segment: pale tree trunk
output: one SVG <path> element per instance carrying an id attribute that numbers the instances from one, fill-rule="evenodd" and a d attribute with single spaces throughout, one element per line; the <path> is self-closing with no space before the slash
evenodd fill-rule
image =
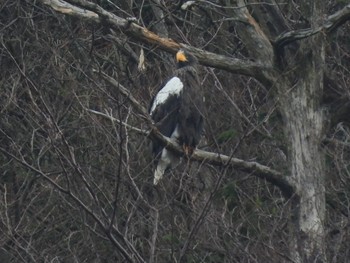
<path id="1" fill-rule="evenodd" d="M 271 39 L 276 32 L 287 30 L 288 22 L 283 23 L 283 17 L 274 5 L 258 6 L 254 14 L 258 16 L 262 24 L 257 24 L 245 8 L 236 10 L 236 15 L 241 21 L 245 21 L 238 30 L 244 42 L 249 48 L 251 57 L 267 66 L 271 65 L 275 69 L 270 75 L 266 72 L 266 78 L 271 80 L 274 87 L 277 91 L 277 99 L 280 103 L 280 110 L 284 118 L 284 125 L 286 144 L 288 151 L 288 180 L 295 191 L 291 202 L 291 223 L 290 250 L 291 258 L 296 262 L 325 262 L 324 224 L 325 212 L 325 193 L 324 180 L 325 176 L 324 163 L 324 155 L 321 148 L 321 142 L 324 130 L 323 126 L 324 122 L 323 113 L 320 104 L 323 91 L 323 78 L 325 61 L 324 46 L 324 35 L 320 33 L 309 37 L 285 47 L 284 54 L 281 49 L 274 53 L 267 36 Z M 317 28 L 323 18 L 323 5 L 322 1 L 305 1 L 302 7 L 303 16 L 310 19 L 310 25 L 305 25 L 305 27 Z M 271 22 L 264 24 L 264 20 Z M 244 3 L 240 2 L 242 8 Z"/>
<path id="2" fill-rule="evenodd" d="M 293 87 L 286 87 L 281 102 L 281 108 L 285 117 L 285 129 L 289 144 L 290 178 L 294 185 L 296 195 L 293 204 L 292 213 L 295 213 L 295 219 L 293 231 L 295 235 L 292 241 L 292 250 L 293 256 L 296 262 L 313 262 L 314 259 L 319 258 L 322 262 L 324 255 L 324 232 L 323 223 L 325 214 L 324 163 L 324 159 L 322 151 L 320 147 L 321 143 L 323 128 L 323 116 L 322 111 L 319 107 L 319 99 L 323 86 L 322 82 L 323 62 L 323 47 L 321 37 L 316 37 L 312 40 L 321 42 L 311 51 L 311 48 L 300 66 L 299 74 L 299 78 Z"/>
<path id="3" fill-rule="evenodd" d="M 322 109 L 320 104 L 323 92 L 323 78 L 325 63 L 325 53 L 324 48 L 325 36 L 322 32 L 298 41 L 277 50 L 276 59 L 274 66 L 278 72 L 272 83 L 276 90 L 281 112 L 284 117 L 284 126 L 286 145 L 288 149 L 288 180 L 295 191 L 291 201 L 291 219 L 290 254 L 294 262 L 326 262 L 325 251 L 325 233 L 324 229 L 325 207 L 325 189 L 324 182 L 325 178 L 324 155 L 321 146 L 321 142 L 324 131 L 324 118 Z M 275 5 L 257 6 L 254 13 L 259 18 L 260 24 L 270 38 L 275 38 L 280 33 L 291 29 Z M 304 1 L 301 10 L 305 18 L 309 19 L 310 24 L 303 27 L 317 28 L 323 19 L 324 3 L 320 1 Z M 261 61 L 268 61 L 264 57 Z M 258 50 L 259 54 L 263 54 Z"/>
<path id="4" fill-rule="evenodd" d="M 295 62 L 295 68 L 287 73 L 288 85 L 280 89 L 281 110 L 285 118 L 285 133 L 288 141 L 290 169 L 290 178 L 295 190 L 295 197 L 292 203 L 292 210 L 294 221 L 292 226 L 291 253 L 295 262 L 326 262 L 325 253 L 325 233 L 324 229 L 325 207 L 325 189 L 324 182 L 325 178 L 324 159 L 324 154 L 321 148 L 321 142 L 324 130 L 324 117 L 320 103 L 323 91 L 323 77 L 325 64 L 324 35 L 318 34 L 302 41 L 297 52 Z M 317 26 L 317 22 L 321 17 L 320 13 L 321 7 L 316 5 L 307 8 L 310 12 L 313 26 Z"/>

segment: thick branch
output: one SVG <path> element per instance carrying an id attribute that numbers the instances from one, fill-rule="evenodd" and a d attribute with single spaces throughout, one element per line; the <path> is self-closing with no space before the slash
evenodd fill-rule
<path id="1" fill-rule="evenodd" d="M 247 172 L 252 174 L 267 181 L 280 188 L 280 189 L 286 197 L 290 197 L 294 193 L 294 189 L 287 179 L 283 177 L 282 173 L 279 172 L 256 162 L 250 162 L 217 153 L 209 152 L 196 149 L 190 159 L 200 162 L 206 162 L 206 163 L 218 166 L 231 166 L 241 171 Z M 110 84 L 118 89 L 123 95 L 127 97 L 136 110 L 144 117 L 149 127 L 151 127 L 150 131 L 146 131 L 133 127 L 131 129 L 145 136 L 148 136 L 161 142 L 167 148 L 179 155 L 184 156 L 183 150 L 181 146 L 161 134 L 149 116 L 146 110 L 132 95 L 128 90 L 115 80 L 104 73 L 101 73 L 103 78 Z M 88 111 L 110 119 L 110 120 L 120 122 L 116 119 L 109 115 L 91 110 Z M 127 124 L 122 123 L 120 124 L 125 125 L 130 128 Z"/>
<path id="2" fill-rule="evenodd" d="M 328 34 L 332 32 L 332 31 L 336 29 L 350 19 L 350 4 L 344 7 L 344 8 L 332 15 L 328 17 L 322 25 L 316 28 L 312 28 L 290 31 L 282 34 L 275 39 L 274 44 L 278 49 L 288 44 L 297 40 L 300 40 L 321 32 L 324 32 Z"/>
<path id="3" fill-rule="evenodd" d="M 251 57 L 252 57 L 263 64 L 273 66 L 274 56 L 273 47 L 270 41 L 267 36 L 263 31 L 260 26 L 252 16 L 248 10 L 246 6 L 246 2 L 242 0 L 238 0 L 237 4 L 239 8 L 234 10 L 235 17 L 237 17 L 242 23 L 237 24 L 237 29 L 240 36 L 245 44 L 248 48 Z"/>
<path id="4" fill-rule="evenodd" d="M 102 23 L 112 28 L 120 30 L 125 34 L 138 40 L 152 45 L 156 45 L 163 50 L 174 53 L 180 48 L 186 48 L 196 56 L 199 62 L 203 65 L 225 70 L 234 73 L 241 74 L 253 77 L 265 84 L 270 84 L 272 81 L 263 74 L 263 71 L 267 71 L 271 70 L 270 66 L 267 66 L 262 63 L 260 63 L 234 58 L 205 51 L 200 49 L 176 42 L 169 38 L 163 38 L 130 20 L 119 17 L 105 10 L 96 4 L 82 0 L 71 0 L 67 1 L 57 0 L 39 0 L 43 3 L 49 6 L 58 12 L 69 15 L 78 17 L 94 23 Z"/>
<path id="5" fill-rule="evenodd" d="M 253 76 L 266 83 L 268 81 L 261 72 L 264 68 L 261 64 L 229 57 L 208 52 L 183 44 L 179 44 L 170 39 L 162 38 L 150 31 L 132 22 L 114 15 L 106 11 L 96 4 L 82 0 L 70 0 L 74 5 L 64 1 L 56 0 L 39 0 L 60 13 L 76 16 L 97 23 L 104 23 L 111 27 L 120 29 L 123 33 L 150 44 L 156 44 L 163 49 L 172 52 L 176 52 L 180 47 L 184 47 L 193 53 L 203 65 L 210 66 L 227 70 L 236 73 Z M 215 165 L 228 165 L 246 172 L 252 172 L 257 176 L 266 180 L 281 188 L 281 189 L 288 197 L 293 193 L 293 189 L 289 183 L 282 176 L 282 174 L 266 166 L 253 162 L 247 162 L 236 158 L 232 158 L 224 155 L 197 150 L 191 158 L 197 161 L 203 161 Z M 102 77 L 113 86 L 117 88 L 132 104 L 136 109 L 145 119 L 151 129 L 149 136 L 156 138 L 169 148 L 180 155 L 183 155 L 182 147 L 172 142 L 158 131 L 149 116 L 146 109 L 133 97 L 129 91 L 115 80 L 104 73 L 100 73 Z M 81 9 L 82 7 L 88 10 Z"/>
<path id="6" fill-rule="evenodd" d="M 328 33 L 331 32 L 336 29 L 340 26 L 344 24 L 346 21 L 350 20 L 350 4 L 349 4 L 342 9 L 332 15 L 330 15 L 327 19 L 324 24 L 324 26 Z"/>

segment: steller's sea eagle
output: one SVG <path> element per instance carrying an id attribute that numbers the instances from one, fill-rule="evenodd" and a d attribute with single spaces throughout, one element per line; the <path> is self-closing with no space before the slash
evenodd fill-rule
<path id="1" fill-rule="evenodd" d="M 200 82 L 196 70 L 197 60 L 194 56 L 181 49 L 176 53 L 177 68 L 174 74 L 158 92 L 151 102 L 149 112 L 157 127 L 162 134 L 174 140 L 182 146 L 184 151 L 187 156 L 191 155 L 198 144 L 200 139 L 203 127 L 202 107 L 203 103 L 200 90 Z M 165 171 L 170 168 L 175 166 L 179 161 L 179 157 L 167 149 L 155 139 L 152 143 L 152 151 L 155 157 L 156 165 L 156 169 L 154 175 L 154 184 L 156 185 L 162 177 Z"/>

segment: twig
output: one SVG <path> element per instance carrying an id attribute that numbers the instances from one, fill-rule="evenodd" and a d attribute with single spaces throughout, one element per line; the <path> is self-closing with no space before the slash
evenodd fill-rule
<path id="1" fill-rule="evenodd" d="M 117 29 L 126 35 L 142 42 L 157 46 L 165 51 L 175 53 L 180 48 L 185 48 L 194 54 L 202 65 L 223 69 L 233 73 L 241 74 L 254 77 L 263 83 L 267 83 L 271 84 L 272 81 L 268 74 L 264 74 L 264 72 L 272 70 L 272 68 L 261 63 L 243 59 L 239 59 L 210 52 L 181 43 L 176 42 L 169 38 L 163 38 L 143 27 L 137 24 L 132 20 L 119 17 L 105 10 L 98 5 L 84 0 L 71 0 L 67 1 L 59 0 L 38 0 L 42 3 L 49 6 L 56 11 L 66 15 L 75 16 L 91 22 L 103 24 L 113 29 Z"/>
<path id="2" fill-rule="evenodd" d="M 291 31 L 283 33 L 274 40 L 274 44 L 277 48 L 281 48 L 286 45 L 297 40 L 300 40 L 316 34 L 322 32 L 329 34 L 350 19 L 350 4 L 349 4 L 339 11 L 328 17 L 322 25 L 316 28 L 311 28 Z"/>
<path id="3" fill-rule="evenodd" d="M 246 172 L 265 180 L 280 188 L 280 189 L 286 197 L 292 196 L 294 192 L 294 189 L 288 181 L 288 179 L 284 178 L 282 173 L 264 165 L 254 162 L 245 161 L 240 159 L 218 153 L 210 152 L 198 149 L 196 149 L 191 157 L 192 161 L 204 162 L 208 164 L 219 166 L 230 166 L 239 170 Z M 152 121 L 147 124 L 152 128 L 147 131 L 134 127 L 119 120 L 109 115 L 94 110 L 86 109 L 88 111 L 92 113 L 124 125 L 128 128 L 142 135 L 147 136 L 160 141 L 166 148 L 171 150 L 175 153 L 182 156 L 184 155 L 183 149 L 180 145 L 161 134 Z M 134 101 L 133 97 L 130 101 Z"/>

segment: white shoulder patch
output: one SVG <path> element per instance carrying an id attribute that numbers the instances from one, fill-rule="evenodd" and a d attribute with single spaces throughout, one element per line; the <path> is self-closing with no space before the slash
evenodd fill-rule
<path id="1" fill-rule="evenodd" d="M 157 94 L 152 105 L 150 112 L 151 115 L 158 105 L 160 105 L 164 103 L 170 95 L 178 95 L 183 89 L 183 84 L 179 78 L 178 77 L 174 77 L 170 79 L 166 84 Z"/>

